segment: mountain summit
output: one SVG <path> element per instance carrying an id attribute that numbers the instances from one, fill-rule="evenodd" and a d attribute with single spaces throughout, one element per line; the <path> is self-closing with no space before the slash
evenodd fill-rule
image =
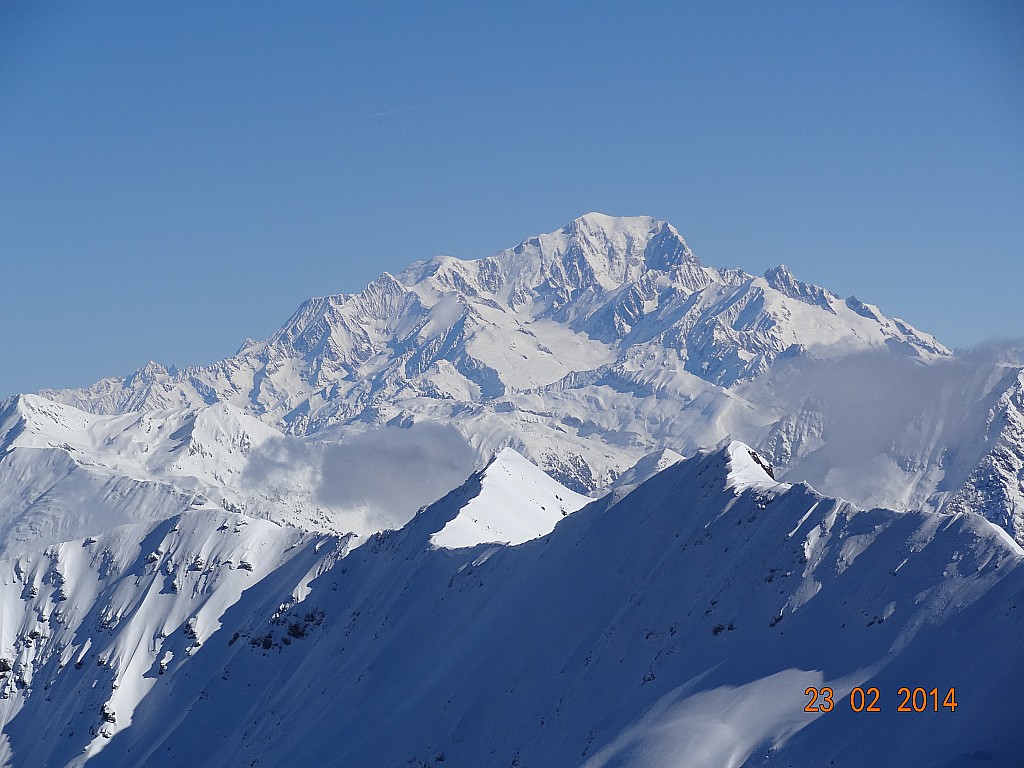
<path id="1" fill-rule="evenodd" d="M 958 434 L 985 429 L 984 413 L 1011 385 L 1013 371 L 992 371 L 952 399 L 935 392 L 936 423 L 914 441 L 894 432 L 900 421 L 893 417 L 876 436 L 845 434 L 834 412 L 819 409 L 823 394 L 877 378 L 873 372 L 903 366 L 936 370 L 953 358 L 933 337 L 861 300 L 801 281 L 782 264 L 760 276 L 702 264 L 673 225 L 650 217 L 614 217 L 589 212 L 555 232 L 538 235 L 491 256 L 469 260 L 442 256 L 415 263 L 397 274 L 384 273 L 360 292 L 309 299 L 269 339 L 245 342 L 235 355 L 207 366 L 177 370 L 151 364 L 127 377 L 106 379 L 88 388 L 43 392 L 46 397 L 95 414 L 203 407 L 222 402 L 293 437 L 331 440 L 380 425 L 440 422 L 458 429 L 475 451 L 478 466 L 505 447 L 514 448 L 574 491 L 590 494 L 607 487 L 646 455 L 668 448 L 687 455 L 737 436 L 761 450 L 781 473 L 799 473 L 812 453 L 815 485 L 866 505 L 938 509 L 952 499 L 997 498 L 992 520 L 1013 522 L 1015 535 L 1024 541 L 1024 510 L 1012 483 L 1024 459 L 1015 434 L 964 444 Z M 862 359 L 864 370 L 815 390 L 777 380 L 782 373 L 841 359 Z M 999 441 L 1009 444 L 1010 469 L 994 473 L 981 466 Z M 899 392 L 878 391 L 878 400 L 858 406 L 864 414 L 887 412 Z M 945 434 L 945 426 L 966 421 L 968 425 Z M 1014 420 L 999 420 L 1012 432 Z"/>
<path id="2" fill-rule="evenodd" d="M 616 218 L 590 212 L 553 233 L 536 236 L 493 256 L 472 260 L 441 257 L 416 263 L 397 275 L 384 273 L 360 292 L 312 299 L 304 303 L 280 330 L 261 343 L 248 340 L 235 356 L 206 367 L 171 372 L 152 364 L 124 379 L 108 379 L 90 388 L 46 393 L 50 397 L 98 414 L 225 401 L 293 432 L 307 433 L 350 419 L 379 418 L 373 409 L 379 403 L 413 396 L 478 403 L 560 383 L 568 376 L 609 366 L 625 371 L 652 353 L 706 382 L 728 387 L 761 374 L 783 353 L 823 354 L 886 346 L 925 358 L 949 353 L 931 337 L 854 300 L 844 301 L 822 288 L 801 282 L 781 265 L 760 278 L 738 270 L 702 266 L 673 225 L 648 217 Z"/>

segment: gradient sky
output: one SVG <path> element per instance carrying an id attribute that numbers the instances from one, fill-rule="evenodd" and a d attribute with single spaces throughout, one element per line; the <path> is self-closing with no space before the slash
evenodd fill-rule
<path id="1" fill-rule="evenodd" d="M 802 279 L 875 303 L 956 347 L 1024 333 L 1024 8 L 1019 2 L 820 2 L 476 3 L 46 2 L 0 2 L 0 395 L 89 383 L 103 376 L 126 374 L 151 359 L 180 366 L 210 362 L 234 352 L 245 337 L 269 336 L 307 296 L 360 290 L 373 276 L 436 254 L 482 257 L 593 210 L 615 215 L 648 214 L 674 222 L 704 262 L 756 272 L 783 261 Z"/>

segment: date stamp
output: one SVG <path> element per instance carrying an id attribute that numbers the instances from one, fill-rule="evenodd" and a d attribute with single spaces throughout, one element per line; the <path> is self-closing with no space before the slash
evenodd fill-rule
<path id="1" fill-rule="evenodd" d="M 929 690 L 922 687 L 900 687 L 897 692 L 896 700 L 898 704 L 895 709 L 896 712 L 922 713 L 927 711 L 936 712 L 947 710 L 952 714 L 958 705 L 956 701 L 955 688 L 950 687 L 940 702 L 940 691 L 936 686 Z M 880 702 L 882 695 L 877 687 L 866 688 L 854 687 L 848 697 L 849 708 L 856 713 L 866 712 L 873 713 L 882 712 L 883 708 Z M 804 708 L 805 713 L 827 713 L 835 709 L 835 691 L 829 687 L 816 688 L 808 686 L 804 695 L 810 697 Z"/>

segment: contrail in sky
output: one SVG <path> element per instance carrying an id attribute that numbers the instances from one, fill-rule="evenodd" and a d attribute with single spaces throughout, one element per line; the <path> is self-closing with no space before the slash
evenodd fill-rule
<path id="1" fill-rule="evenodd" d="M 413 110 L 419 108 L 419 105 L 410 106 L 394 109 L 368 114 L 363 116 L 363 119 L 368 119 L 380 117 Z"/>

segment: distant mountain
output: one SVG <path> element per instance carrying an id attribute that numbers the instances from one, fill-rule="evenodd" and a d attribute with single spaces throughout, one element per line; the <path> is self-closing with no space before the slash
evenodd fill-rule
<path id="1" fill-rule="evenodd" d="M 153 362 L 126 379 L 107 379 L 88 389 L 43 393 L 47 396 L 94 413 L 110 413 L 226 402 L 297 434 L 356 419 L 381 420 L 399 403 L 423 399 L 480 404 L 527 396 L 553 388 L 577 388 L 583 379 L 617 378 L 652 390 L 675 383 L 671 374 L 687 374 L 725 388 L 763 373 L 782 354 L 828 356 L 881 346 L 925 359 L 950 354 L 934 339 L 856 299 L 842 300 L 824 289 L 798 281 L 785 267 L 773 268 L 761 279 L 738 270 L 703 267 L 672 225 L 646 217 L 616 218 L 589 213 L 557 232 L 538 236 L 494 256 L 468 261 L 442 257 L 414 264 L 396 277 L 385 273 L 360 293 L 309 299 L 276 334 L 262 342 L 247 341 L 235 356 L 206 367 L 171 372 Z"/>
<path id="2" fill-rule="evenodd" d="M 221 512 L 189 512 L 159 524 L 129 526 L 0 565 L 6 738 L 0 746 L 5 765 L 95 766 L 350 765 L 598 767 L 861 765 L 1015 766 L 1024 747 L 1021 700 L 1006 682 L 1024 675 L 1019 648 L 1024 636 L 1018 609 L 1024 599 L 1024 552 L 1002 530 L 977 515 L 866 510 L 769 477 L 762 457 L 735 441 L 720 450 L 674 463 L 620 497 L 615 493 L 535 529 L 518 547 L 492 542 L 485 525 L 515 519 L 523 502 L 536 511 L 570 495 L 511 452 L 420 513 L 401 530 L 380 534 L 347 553 L 335 540 Z M 455 522 L 470 519 L 479 525 L 461 541 L 439 541 Z M 909 712 L 899 713 L 906 686 Z M 880 713 L 854 712 L 874 703 Z"/>
<path id="3" fill-rule="evenodd" d="M 0 405 L 0 557 L 40 551 L 43 547 L 105 531 L 117 525 L 163 520 L 187 510 L 223 510 L 306 530 L 365 536 L 384 528 L 403 524 L 419 505 L 444 494 L 472 468 L 472 452 L 464 446 L 462 460 L 452 465 L 452 456 L 423 458 L 417 466 L 409 448 L 423 442 L 422 452 L 439 447 L 450 452 L 451 437 L 439 430 L 413 431 L 412 440 L 385 440 L 386 448 L 405 463 L 369 473 L 364 466 L 351 467 L 355 453 L 369 451 L 372 464 L 373 446 L 357 443 L 345 446 L 289 436 L 223 402 L 197 408 L 131 412 L 103 417 L 33 395 L 22 395 Z M 386 489 L 366 494 L 342 493 L 331 488 L 355 485 L 359 472 L 368 476 L 360 482 L 393 484 L 396 478 L 414 485 L 416 490 L 398 493 Z M 373 510 L 373 499 L 395 508 Z"/>
<path id="4" fill-rule="evenodd" d="M 86 389 L 43 392 L 44 397 L 96 414 L 115 415 L 165 409 L 192 412 L 223 403 L 291 437 L 333 442 L 376 426 L 439 423 L 455 427 L 472 447 L 479 467 L 504 447 L 513 447 L 577 493 L 599 493 L 648 454 L 668 449 L 686 455 L 740 437 L 766 454 L 784 478 L 809 480 L 818 488 L 862 504 L 908 509 L 975 508 L 1024 541 L 1024 440 L 1015 429 L 1021 366 L 989 361 L 970 363 L 978 372 L 943 384 L 962 363 L 932 337 L 854 297 L 842 299 L 826 289 L 802 282 L 782 265 L 757 278 L 738 269 L 703 266 L 671 224 L 646 217 L 615 218 L 593 213 L 492 256 L 468 261 L 445 257 L 415 263 L 396 277 L 385 273 L 359 293 L 310 299 L 268 340 L 246 341 L 236 355 L 209 366 L 170 371 L 154 362 L 125 378 L 106 379 Z M 299 517 L 324 521 L 324 512 L 299 499 Z M 844 371 L 846 376 L 821 376 L 821 370 Z"/>

